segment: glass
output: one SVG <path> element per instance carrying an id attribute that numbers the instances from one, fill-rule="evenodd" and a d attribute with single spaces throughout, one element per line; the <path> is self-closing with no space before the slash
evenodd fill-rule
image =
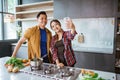
<path id="1" fill-rule="evenodd" d="M 64 23 L 68 23 L 66 22 L 70 20 L 70 17 L 65 17 L 64 19 Z"/>
<path id="2" fill-rule="evenodd" d="M 65 27 L 68 29 L 70 29 L 70 19 L 71 21 L 70 17 L 66 17 L 62 20 L 64 20 Z"/>
<path id="3" fill-rule="evenodd" d="M 0 0 L 0 13 L 2 10 L 2 0 Z"/>
<path id="4" fill-rule="evenodd" d="M 3 36 L 2 35 L 2 24 L 0 24 L 0 39 L 1 41 Z M 2 22 L 2 14 L 0 12 L 0 22 Z"/>

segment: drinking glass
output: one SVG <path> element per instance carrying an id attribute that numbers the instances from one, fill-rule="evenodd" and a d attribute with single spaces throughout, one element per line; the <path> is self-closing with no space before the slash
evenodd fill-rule
<path id="1" fill-rule="evenodd" d="M 65 17 L 63 18 L 65 26 L 67 29 L 70 29 L 70 19 L 71 21 L 70 17 Z"/>

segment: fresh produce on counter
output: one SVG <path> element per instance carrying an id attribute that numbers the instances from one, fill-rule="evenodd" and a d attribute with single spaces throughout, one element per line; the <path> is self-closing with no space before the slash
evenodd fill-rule
<path id="1" fill-rule="evenodd" d="M 6 69 L 7 67 L 8 72 L 18 72 L 18 71 L 26 66 L 30 65 L 30 60 L 18 58 L 12 57 L 5 63 Z"/>
<path id="2" fill-rule="evenodd" d="M 81 72 L 82 75 L 81 80 L 106 80 L 104 79 L 100 77 L 99 77 L 98 73 L 92 72 L 94 71 L 82 69 Z"/>

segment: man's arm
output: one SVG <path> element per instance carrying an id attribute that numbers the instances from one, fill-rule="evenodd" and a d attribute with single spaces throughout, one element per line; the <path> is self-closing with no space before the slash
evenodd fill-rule
<path id="1" fill-rule="evenodd" d="M 23 43 L 24 41 L 25 43 L 26 39 L 25 37 L 22 37 L 18 42 L 13 52 L 12 57 L 16 57 L 16 55 L 19 49 Z"/>

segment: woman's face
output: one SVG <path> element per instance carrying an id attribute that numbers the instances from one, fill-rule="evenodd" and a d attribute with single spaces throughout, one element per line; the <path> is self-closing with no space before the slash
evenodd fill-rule
<path id="1" fill-rule="evenodd" d="M 61 26 L 58 24 L 60 23 L 54 22 L 51 23 L 52 30 L 56 32 L 57 34 L 60 30 L 61 32 Z"/>
<path id="2" fill-rule="evenodd" d="M 45 27 L 45 26 L 47 23 L 47 16 L 43 14 L 42 13 L 39 17 L 38 19 L 37 17 L 38 22 L 40 26 L 41 27 Z"/>

